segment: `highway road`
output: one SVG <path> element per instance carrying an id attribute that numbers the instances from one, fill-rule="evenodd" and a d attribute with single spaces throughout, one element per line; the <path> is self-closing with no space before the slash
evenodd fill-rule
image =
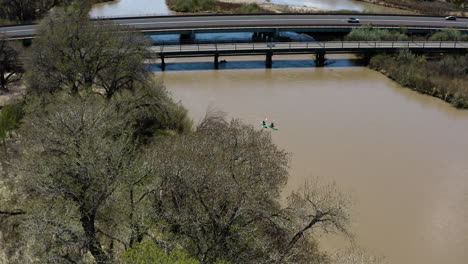
<path id="1" fill-rule="evenodd" d="M 264 15 L 214 15 L 180 16 L 147 17 L 133 18 L 126 18 L 110 19 L 116 23 L 130 26 L 144 32 L 147 31 L 159 32 L 164 31 L 174 32 L 178 30 L 195 30 L 225 28 L 293 28 L 316 27 L 339 27 L 344 28 L 370 24 L 377 26 L 404 26 L 408 28 L 456 28 L 468 30 L 468 18 L 459 18 L 455 21 L 447 21 L 443 17 L 409 16 L 385 15 L 337 15 L 315 14 L 268 14 Z M 20 25 L 12 26 L 0 27 L 0 34 L 4 34 L 9 38 L 25 38 L 34 36 L 35 25 Z M 360 24 L 351 24 L 346 21 L 351 16 L 360 19 Z"/>

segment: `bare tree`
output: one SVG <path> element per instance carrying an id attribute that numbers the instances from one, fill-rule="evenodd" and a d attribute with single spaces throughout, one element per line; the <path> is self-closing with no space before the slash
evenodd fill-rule
<path id="1" fill-rule="evenodd" d="M 198 257 L 202 263 L 213 263 L 219 258 L 238 263 L 271 263 L 278 254 L 292 232 L 291 221 L 280 216 L 279 194 L 287 179 L 288 155 L 283 151 L 278 149 L 271 141 L 270 134 L 262 130 L 258 131 L 238 120 L 227 122 L 218 114 L 206 116 L 195 133 L 164 139 L 154 146 L 152 156 L 149 162 L 158 176 L 152 178 L 161 180 L 154 185 L 155 213 L 171 226 L 171 231 L 183 244 L 190 253 Z"/>
<path id="2" fill-rule="evenodd" d="M 75 237 L 83 237 L 82 241 L 85 249 L 89 251 L 99 263 L 111 263 L 111 257 L 103 247 L 97 224 L 100 220 L 102 209 L 108 207 L 109 201 L 119 186 L 125 179 L 127 169 L 133 165 L 133 153 L 135 149 L 131 139 L 131 132 L 127 131 L 124 120 L 115 109 L 115 104 L 105 104 L 97 97 L 74 98 L 66 96 L 62 98 L 47 98 L 52 101 L 45 105 L 38 99 L 37 105 L 30 103 L 28 113 L 25 118 L 25 125 L 20 129 L 24 144 L 22 162 L 19 166 L 32 195 L 47 202 L 48 205 L 55 204 L 69 215 L 68 221 L 63 222 L 50 219 L 50 214 L 37 218 L 31 217 L 42 223 L 59 229 L 63 227 L 62 232 L 75 241 L 79 241 Z M 70 236 L 66 230 L 72 220 L 81 226 L 80 234 L 75 232 Z M 60 240 L 60 236 L 50 236 Z"/>
<path id="3" fill-rule="evenodd" d="M 349 231 L 351 204 L 351 199 L 337 188 L 336 183 L 326 184 L 321 184 L 316 177 L 312 182 L 307 182 L 300 191 L 294 193 L 288 197 L 288 207 L 284 210 L 291 214 L 297 216 L 302 223 L 302 227 L 291 239 L 284 251 L 285 256 L 298 242 L 305 235 L 308 230 L 320 230 L 326 232 L 336 232 L 344 234 L 348 237 L 353 237 Z"/>
<path id="4" fill-rule="evenodd" d="M 4 36 L 0 35 L 0 92 L 8 92 L 10 86 L 20 81 L 24 72 L 21 64 L 19 60 L 19 53 L 16 48 L 15 48 L 6 40 Z"/>

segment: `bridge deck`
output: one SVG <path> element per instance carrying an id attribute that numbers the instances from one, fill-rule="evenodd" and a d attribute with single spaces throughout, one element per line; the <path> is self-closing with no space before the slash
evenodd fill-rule
<path id="1" fill-rule="evenodd" d="M 153 46 L 151 50 L 161 56 L 170 57 L 183 57 L 206 56 L 212 56 L 217 54 L 228 55 L 261 54 L 272 53 L 276 54 L 307 53 L 323 52 L 328 53 L 344 53 L 348 52 L 355 53 L 378 52 L 396 52 L 402 49 L 408 49 L 415 52 L 466 52 L 468 49 L 468 42 L 460 42 L 448 41 L 444 42 L 424 41 L 381 41 L 377 42 L 361 41 L 334 41 L 330 42 L 288 42 L 240 43 L 206 44 L 163 45 Z"/>
<path id="2" fill-rule="evenodd" d="M 407 28 L 408 32 L 431 32 L 445 28 L 455 28 L 468 33 L 468 18 L 459 17 L 456 21 L 446 21 L 443 17 L 423 16 L 390 15 L 364 14 L 266 14 L 262 15 L 254 14 L 248 15 L 206 15 L 151 17 L 118 18 L 108 19 L 115 23 L 131 27 L 138 31 L 154 34 L 192 34 L 197 33 L 241 31 L 246 32 L 277 32 L 282 31 L 305 32 L 338 32 L 336 31 L 348 32 L 352 29 L 358 27 L 372 24 L 376 28 L 398 28 L 403 27 Z M 36 25 L 17 25 L 0 27 L 0 33 L 11 39 L 21 39 L 34 37 Z M 347 21 L 350 16 L 361 19 L 359 24 L 350 24 Z"/>

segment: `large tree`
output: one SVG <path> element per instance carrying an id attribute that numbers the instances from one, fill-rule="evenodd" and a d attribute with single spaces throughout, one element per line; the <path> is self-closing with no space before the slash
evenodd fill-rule
<path id="1" fill-rule="evenodd" d="M 218 115 L 209 115 L 198 127 L 196 132 L 179 137 L 162 140 L 154 146 L 150 161 L 159 182 L 154 184 L 155 214 L 171 226 L 172 233 L 182 242 L 186 249 L 203 263 L 213 263 L 220 258 L 237 263 L 274 263 L 281 260 L 283 253 L 282 249 L 288 246 L 289 241 L 299 227 L 288 212 L 281 209 L 279 198 L 280 192 L 287 179 L 288 155 L 273 144 L 269 133 L 256 129 L 237 120 L 227 122 Z M 302 252 L 309 254 L 303 262 L 299 262 L 300 256 L 293 257 L 287 252 L 288 257 L 281 263 L 310 263 L 322 259 L 312 241 L 304 239 L 300 244 L 309 249 Z"/>
<path id="2" fill-rule="evenodd" d="M 30 105 L 34 111 L 30 111 L 26 116 L 24 125 L 21 129 L 25 145 L 21 167 L 23 173 L 33 195 L 47 202 L 47 204 L 41 203 L 42 212 L 46 213 L 33 214 L 32 218 L 40 226 L 49 226 L 59 230 L 62 234 L 53 236 L 56 244 L 65 237 L 90 252 L 99 263 L 110 263 L 111 258 L 104 248 L 98 234 L 97 222 L 102 208 L 107 207 L 109 200 L 117 189 L 118 185 L 127 180 L 126 170 L 134 165 L 134 147 L 131 143 L 131 133 L 125 129 L 126 125 L 124 120 L 115 109 L 115 104 L 103 104 L 101 100 L 95 96 L 83 98 L 72 97 L 58 98 L 51 98 L 49 104 L 43 105 L 45 111 L 37 111 L 39 106 Z M 62 215 L 64 223 L 58 216 Z M 75 227 L 81 225 L 81 230 Z M 63 214 L 57 212 L 68 212 Z"/>
<path id="3" fill-rule="evenodd" d="M 93 93 L 76 96 L 72 96 L 64 92 L 28 98 L 25 117 L 19 132 L 22 140 L 21 155 L 22 161 L 17 164 L 20 185 L 28 187 L 21 191 L 29 196 L 29 202 L 23 204 L 22 211 L 27 219 L 22 226 L 25 234 L 30 234 L 33 239 L 27 240 L 32 244 L 31 248 L 41 261 L 73 262 L 85 258 L 88 251 L 100 263 L 113 263 L 118 252 L 142 241 L 151 225 L 149 192 L 146 184 L 155 182 L 143 158 L 145 143 L 141 138 L 144 134 L 143 129 L 183 129 L 179 124 L 181 120 L 185 120 L 185 110 L 172 102 L 160 85 L 154 82 L 152 86 L 139 86 L 133 91 L 122 90 L 109 99 Z M 151 126 L 141 125 L 149 120 L 155 123 Z"/>
<path id="4" fill-rule="evenodd" d="M 34 41 L 29 66 L 29 83 L 32 91 L 39 92 L 55 92 L 61 90 L 66 90 L 73 94 L 77 94 L 83 91 L 92 91 L 102 93 L 109 98 L 117 91 L 121 89 L 133 89 L 136 84 L 146 79 L 150 72 L 144 61 L 148 53 L 148 44 L 142 35 L 131 32 L 129 28 L 117 25 L 107 21 L 92 21 L 88 16 L 87 9 L 76 5 L 62 9 L 58 9 L 42 21 L 37 30 L 38 36 Z"/>

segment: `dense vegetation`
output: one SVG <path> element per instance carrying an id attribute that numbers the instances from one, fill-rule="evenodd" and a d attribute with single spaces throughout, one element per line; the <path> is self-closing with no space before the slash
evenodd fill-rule
<path id="1" fill-rule="evenodd" d="M 393 30 L 381 29 L 377 28 L 372 25 L 367 25 L 367 26 L 358 28 L 354 28 L 349 34 L 345 36 L 345 41 L 409 41 L 410 39 L 406 28 L 403 27 L 398 29 Z M 427 36 L 411 36 L 412 40 L 429 41 L 468 41 L 468 34 L 463 34 L 460 30 L 454 29 L 446 28 L 431 34 Z"/>
<path id="2" fill-rule="evenodd" d="M 398 30 L 393 30 L 391 31 L 383 29 L 376 28 L 371 25 L 367 26 L 353 29 L 345 38 L 346 41 L 407 41 L 410 39 L 406 34 L 406 29 L 402 28 Z"/>
<path id="3" fill-rule="evenodd" d="M 404 51 L 396 55 L 389 55 L 382 54 L 374 56 L 370 61 L 369 66 L 374 69 L 379 70 L 402 85 L 422 93 L 431 95 L 442 99 L 452 104 L 458 108 L 468 108 L 468 55 L 462 56 L 450 55 L 446 55 L 439 59 L 430 60 L 423 56 L 412 54 L 407 51 Z"/>
<path id="4" fill-rule="evenodd" d="M 319 251 L 311 231 L 317 229 L 349 235 L 349 198 L 340 193 L 334 184 L 323 184 L 313 181 L 291 195 L 285 203 L 280 203 L 280 193 L 288 178 L 289 155 L 274 145 L 268 132 L 255 129 L 239 120 L 226 121 L 221 113 L 210 113 L 194 128 L 185 109 L 172 101 L 162 85 L 154 79 L 144 61 L 149 51 L 146 39 L 126 28 L 105 22 L 92 23 L 82 7 L 73 6 L 56 10 L 41 22 L 26 64 L 26 94 L 20 102 L 1 108 L 0 131 L 3 149 L 0 158 L 0 263 L 215 263 L 329 263 L 331 259 Z"/>
<path id="5" fill-rule="evenodd" d="M 172 10 L 180 12 L 191 12 L 189 13 L 202 12 L 231 13 L 260 13 L 271 12 L 254 3 L 241 3 L 243 4 L 223 2 L 216 0 L 167 0 L 168 5 Z M 446 15 L 451 13 L 464 11 L 461 7 L 465 4 L 466 5 L 467 0 L 454 0 L 446 2 L 434 0 L 407 0 L 403 1 L 399 0 L 357 0 L 361 1 L 384 5 L 392 6 L 398 8 L 405 9 L 424 14 L 437 15 Z M 307 13 L 312 12 L 305 9 L 303 10 L 295 8 L 291 9 L 286 6 L 278 6 L 270 7 L 270 8 L 280 12 L 298 12 Z M 354 13 L 357 11 L 345 10 L 341 10 L 337 12 L 348 13 Z"/>
<path id="6" fill-rule="evenodd" d="M 237 13 L 260 13 L 271 12 L 254 3 L 247 4 L 229 3 L 216 0 L 167 0 L 168 5 L 172 10 L 180 12 L 188 12 L 192 13 L 197 12 Z M 407 0 L 403 1 L 399 0 L 357 0 L 361 1 L 390 6 L 424 14 L 435 15 L 445 15 L 465 11 L 461 7 L 467 3 L 467 0 L 453 0 L 448 2 L 433 0 Z M 271 9 L 281 12 L 298 12 L 307 13 L 312 12 L 305 9 L 303 10 L 295 8 L 291 9 L 286 6 L 275 6 Z M 353 13 L 357 11 L 345 10 L 341 10 L 337 12 L 349 13 Z"/>
<path id="7" fill-rule="evenodd" d="M 407 51 L 403 51 L 396 55 L 388 54 L 382 54 L 374 55 L 370 60 L 369 66 L 374 69 L 379 70 L 402 85 L 422 93 L 431 95 L 442 99 L 450 103 L 459 108 L 468 108 L 468 55 L 447 55 L 428 58 L 424 56 L 418 56 Z M 391 31 L 373 28 L 372 26 L 355 29 L 346 36 L 346 40 L 357 41 L 389 41 L 393 40 L 398 41 L 409 39 L 404 29 L 397 31 Z M 428 41 L 468 41 L 468 34 L 462 34 L 459 30 L 451 29 L 446 29 L 437 32 L 428 37 Z"/>
<path id="8" fill-rule="evenodd" d="M 270 11 L 264 9 L 255 3 L 242 3 L 240 4 L 236 3 L 232 3 L 222 2 L 215 0 L 167 0 L 167 3 L 171 10 L 179 12 L 187 12 L 191 13 L 200 12 L 230 13 L 269 13 Z"/>
<path id="9" fill-rule="evenodd" d="M 452 29 L 445 29 L 431 35 L 429 38 L 430 41 L 468 41 L 468 34 L 462 34 L 460 30 Z"/>

